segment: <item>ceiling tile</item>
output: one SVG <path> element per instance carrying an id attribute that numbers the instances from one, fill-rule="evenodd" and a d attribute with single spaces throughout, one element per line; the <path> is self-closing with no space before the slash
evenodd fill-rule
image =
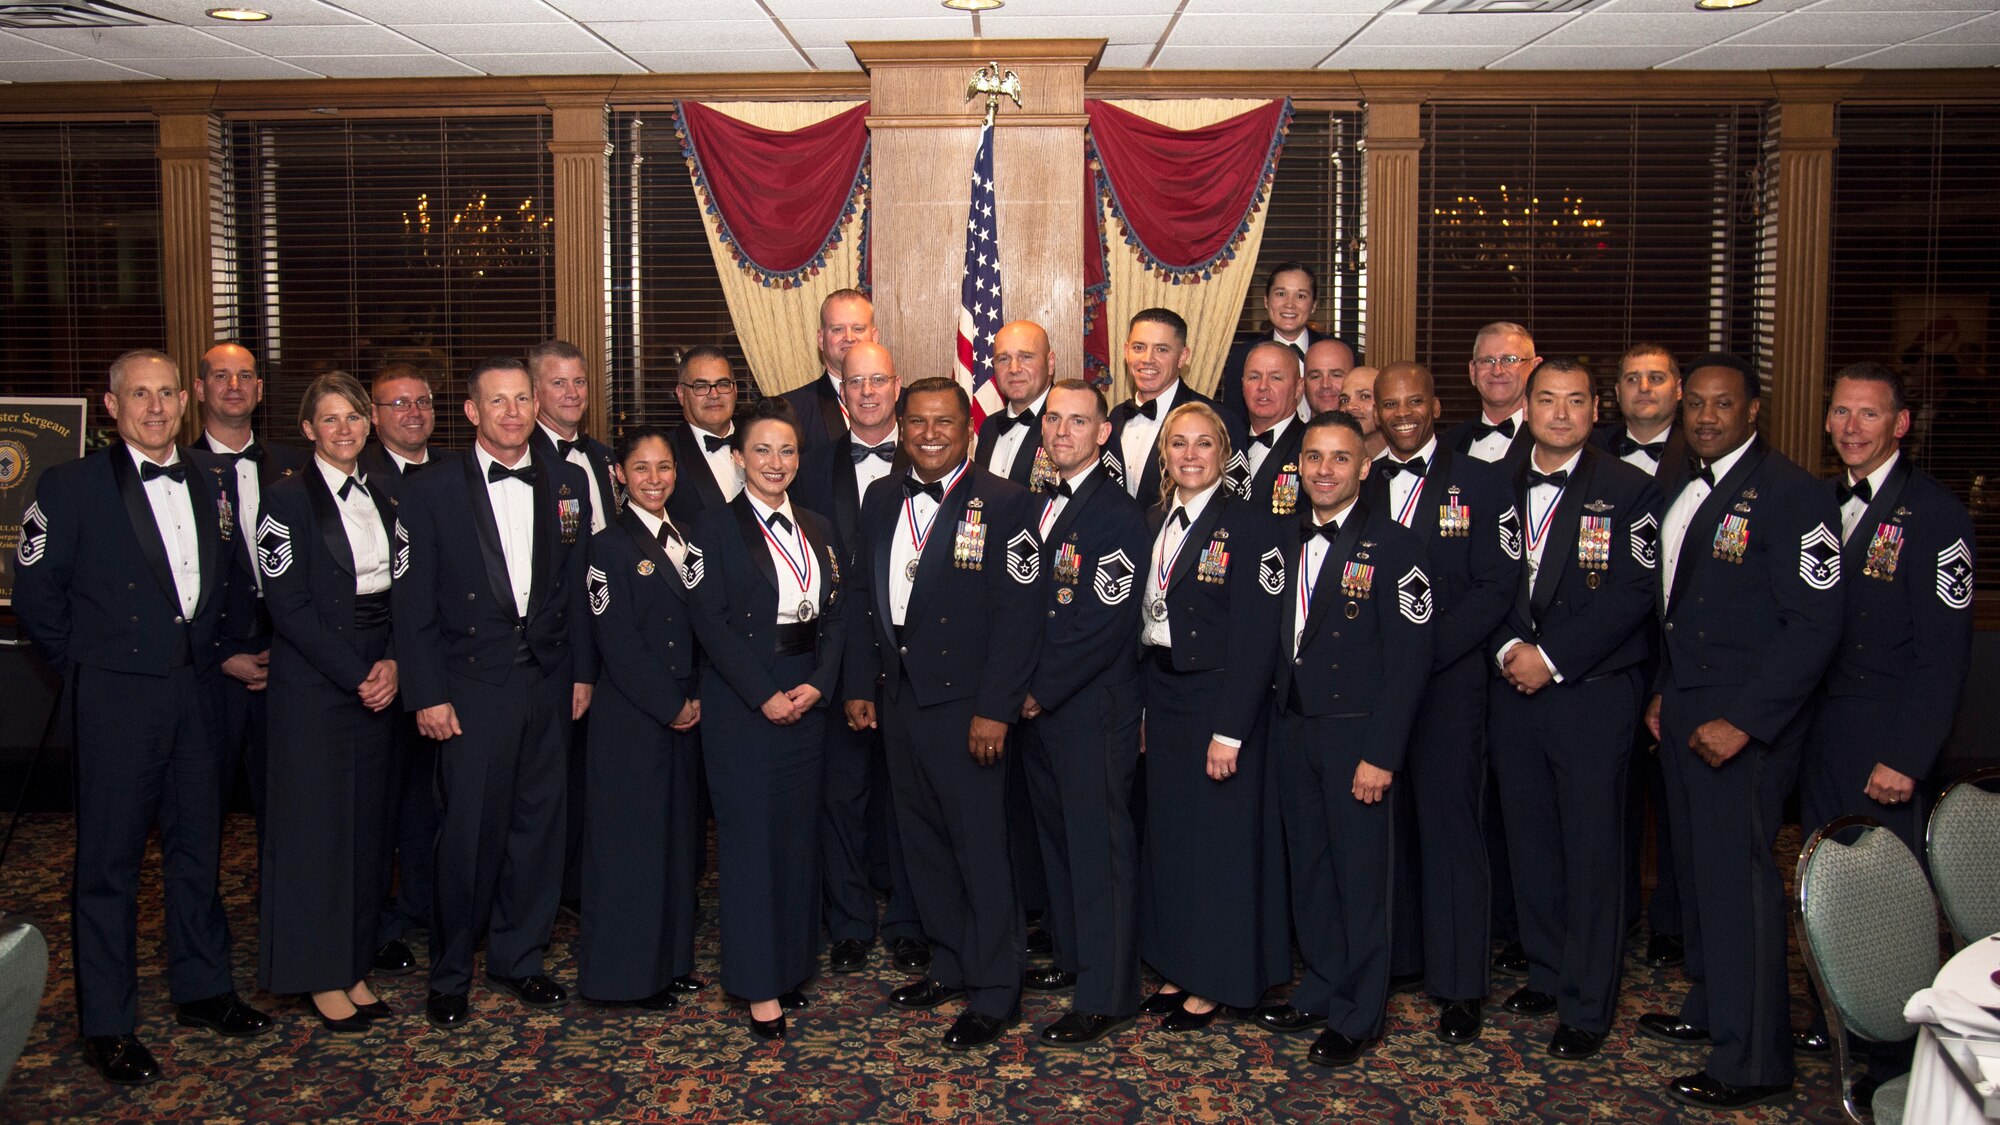
<path id="1" fill-rule="evenodd" d="M 1169 46 L 1295 46 L 1319 48 L 1319 58 L 1338 47 L 1367 23 L 1370 17 L 1363 15 L 1336 15 L 1310 21 L 1302 25 L 1298 20 L 1247 17 L 1236 15 L 1184 15 L 1176 23 L 1167 42 Z"/>
<path id="2" fill-rule="evenodd" d="M 1958 44 L 1928 43 L 1919 45 L 1899 45 L 1857 56 L 1832 65 L 1839 67 L 1928 68 L 1967 68 L 2000 66 L 2000 45 L 1985 43 Z"/>
<path id="3" fill-rule="evenodd" d="M 521 23 L 544 22 L 561 19 L 561 15 L 540 0 L 337 0 L 340 7 L 377 23 L 393 24 L 399 22 L 424 23 Z"/>
<path id="4" fill-rule="evenodd" d="M 1725 44 L 1695 50 L 1661 66 L 1665 68 L 1741 70 L 1819 68 L 1854 56 L 1858 52 L 1851 46 L 1763 45 Z"/>
<path id="5" fill-rule="evenodd" d="M 1940 31 L 1968 20 L 1967 14 L 1914 12 L 1882 13 L 1830 13 L 1813 11 L 1788 14 L 1736 35 L 1727 41 L 1733 45 L 1765 44 L 1786 45 L 1845 45 L 1878 46 L 1896 43 Z"/>
<path id="6" fill-rule="evenodd" d="M 51 45 L 0 31 L 0 60 L 33 61 L 62 61 L 73 60 L 81 56 Z"/>
<path id="7" fill-rule="evenodd" d="M 1185 14 L 1250 14 L 1303 15 L 1312 16 L 1358 14 L 1369 15 L 1385 10 L 1395 4 L 1397 0 L 1187 0 Z"/>
<path id="8" fill-rule="evenodd" d="M 1101 16 L 1008 14 L 1013 7 L 1011 3 L 1006 11 L 982 15 L 982 34 L 994 38 L 1104 38 L 1114 43 L 1153 45 L 1166 30 L 1170 19 L 1169 15 L 1151 15 Z"/>
<path id="9" fill-rule="evenodd" d="M 480 72 L 437 53 L 412 55 L 352 56 L 289 56 L 284 60 L 334 78 L 380 78 L 477 76 Z"/>
<path id="10" fill-rule="evenodd" d="M 632 57 L 651 72 L 667 74 L 682 73 L 727 73 L 794 72 L 807 70 L 806 64 L 794 50 L 786 50 L 633 52 Z"/>
<path id="11" fill-rule="evenodd" d="M 317 0 L 254 0 L 254 8 L 271 14 L 273 23 L 303 26 L 311 25 L 320 26 L 366 22 L 362 18 Z M 195 27 L 212 28 L 224 25 L 206 15 L 207 10 L 220 6 L 219 0 L 119 0 L 123 6 L 160 19 Z"/>
<path id="12" fill-rule="evenodd" d="M 1756 17 L 1750 22 L 1726 26 L 1707 18 L 1705 13 L 1684 11 L 1676 14 L 1652 14 L 1586 13 L 1535 41 L 1537 45 L 1560 45 L 1613 46 L 1638 44 L 1688 47 L 1709 45 L 1778 17 L 1774 14 Z"/>
<path id="13" fill-rule="evenodd" d="M 860 64 L 850 49 L 844 47 L 807 48 L 806 53 L 821 71 L 856 72 L 861 70 Z"/>
<path id="14" fill-rule="evenodd" d="M 1509 53 L 1510 48 L 1503 46 L 1420 46 L 1355 44 L 1342 48 L 1321 68 L 1347 70 L 1372 69 L 1477 69 L 1482 68 Z"/>
<path id="15" fill-rule="evenodd" d="M 1490 69 L 1586 70 L 1603 69 L 1649 69 L 1686 52 L 1684 45 L 1621 46 L 1549 45 L 1537 43 L 1522 48 L 1492 63 Z"/>
<path id="16" fill-rule="evenodd" d="M 784 19 L 784 25 L 802 47 L 844 46 L 848 41 L 937 39 L 942 40 L 970 39 L 971 22 L 962 15 L 943 14 L 935 16 L 891 19 L 856 18 L 852 19 Z"/>
<path id="17" fill-rule="evenodd" d="M 1890 7 L 1899 12 L 1940 11 L 1984 12 L 1993 10 L 1992 0 L 1817 0 L 1811 7 L 1814 12 L 1866 12 L 1879 13 Z"/>
<path id="18" fill-rule="evenodd" d="M 1145 43 L 1135 45 L 1107 45 L 1099 64 L 1100 69 L 1137 69 L 1145 66 L 1153 51 L 1153 46 Z"/>
<path id="19" fill-rule="evenodd" d="M 1483 47 L 1489 45 L 1511 48 L 1525 44 L 1559 27 L 1575 17 L 1568 14 L 1486 14 L 1416 15 L 1396 13 L 1377 17 L 1353 39 L 1356 44 L 1411 46 L 1452 46 Z"/>
<path id="20" fill-rule="evenodd" d="M 545 0 L 551 7 L 581 22 L 614 21 L 643 21 L 769 19 L 756 0 L 703 0 L 700 4 L 668 5 L 659 0 Z"/>
<path id="21" fill-rule="evenodd" d="M 270 56 L 315 55 L 382 55 L 427 53 L 424 46 L 387 28 L 370 25 L 328 27 L 275 27 L 264 24 L 222 29 L 216 33 L 232 42 Z"/>
<path id="22" fill-rule="evenodd" d="M 396 27 L 403 35 L 447 54 L 522 54 L 543 51 L 552 53 L 605 52 L 609 50 L 601 40 L 579 25 L 572 23 L 554 24 L 519 24 L 475 26 L 460 24 L 403 24 Z"/>
<path id="23" fill-rule="evenodd" d="M 43 82 L 149 80 L 150 75 L 111 63 L 88 59 L 69 60 L 38 60 L 22 61 L 0 60 L 0 81 L 15 82 Z"/>
<path id="24" fill-rule="evenodd" d="M 315 78 L 322 76 L 320 72 L 303 68 L 277 59 L 258 56 L 210 59 L 161 58 L 149 60 L 131 60 L 128 64 L 161 78 L 181 80 L 247 80 Z"/>
<path id="25" fill-rule="evenodd" d="M 597 22 L 590 25 L 591 30 L 617 48 L 630 52 L 692 52 L 699 48 L 721 52 L 788 49 L 788 45 L 774 22 L 767 20 L 667 22 Z M 839 46 L 841 41 L 820 45 Z"/>
<path id="26" fill-rule="evenodd" d="M 997 17 L 1010 17 L 1016 15 L 1051 16 L 1065 16 L 1077 18 L 1094 18 L 1098 16 L 1154 16 L 1163 19 L 1171 17 L 1180 0 L 1092 0 L 1086 5 L 1080 5 L 1074 0 L 1006 0 L 1004 8 L 991 12 L 982 13 L 982 25 L 991 28 L 988 22 Z M 1078 14 L 1081 7 L 1087 7 L 1087 14 Z"/>
<path id="27" fill-rule="evenodd" d="M 1644 13 L 1690 13 L 1694 0 L 1605 0 L 1602 4 L 1589 10 L 1592 14 L 1611 13 L 1623 14 Z M 1754 8 L 1712 12 L 1702 11 L 1694 14 L 1720 23 L 1733 23 L 1754 16 L 1766 18 L 1771 14 L 1799 10 L 1810 6 L 1818 0 L 1762 0 Z M 1866 2 L 1879 4 L 1883 0 L 1868 0 Z"/>
<path id="28" fill-rule="evenodd" d="M 969 30 L 970 20 L 966 14 L 947 12 L 934 0 L 842 0 L 835 10 L 824 0 L 763 0 L 771 13 L 781 20 L 824 18 L 832 9 L 851 19 L 885 19 L 911 16 L 915 13 L 934 14 L 940 18 L 948 18 L 962 28 Z"/>
<path id="29" fill-rule="evenodd" d="M 460 62 L 494 75 L 579 74 L 610 74 L 643 73 L 646 68 L 614 52 L 600 50 L 592 52 L 538 52 L 507 54 L 475 54 L 461 53 L 454 56 Z"/>
<path id="30" fill-rule="evenodd" d="M 1982 17 L 1940 33 L 1915 40 L 1919 44 L 1939 43 L 1962 44 L 1983 44 L 2000 43 L 2000 13 Z"/>
<path id="31" fill-rule="evenodd" d="M 1317 45 L 1297 46 L 1180 46 L 1168 45 L 1162 49 L 1154 63 L 1154 69 L 1213 69 L 1263 71 L 1274 69 L 1306 69 L 1312 67 L 1327 54 L 1329 48 Z"/>
<path id="32" fill-rule="evenodd" d="M 177 26 L 164 26 L 91 29 L 53 29 L 16 31 L 17 35 L 92 58 L 111 61 L 172 56 L 195 58 L 247 55 L 253 52 L 195 30 Z"/>

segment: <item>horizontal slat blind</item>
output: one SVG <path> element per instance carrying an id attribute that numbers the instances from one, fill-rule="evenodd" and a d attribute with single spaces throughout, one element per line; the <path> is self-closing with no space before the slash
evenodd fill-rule
<path id="1" fill-rule="evenodd" d="M 1636 106 L 1556 107 L 1433 105 L 1426 108 L 1419 222 L 1418 353 L 1438 374 L 1448 423 L 1468 417 L 1479 405 L 1465 373 L 1476 330 L 1492 320 L 1517 321 L 1530 328 L 1543 355 L 1581 355 L 1601 377 L 1613 374 L 1618 356 L 1634 340 L 1656 340 L 1685 355 L 1718 348 L 1759 354 L 1769 334 L 1769 306 L 1760 289 L 1760 231 L 1766 226 L 1761 155 L 1765 113 L 1755 106 Z"/>
<path id="2" fill-rule="evenodd" d="M 1314 329 L 1350 340 L 1361 352 L 1365 328 L 1366 280 L 1360 262 L 1358 241 L 1361 235 L 1363 162 L 1357 147 L 1363 130 L 1360 110 L 1299 111 L 1294 115 L 1269 196 L 1257 279 L 1252 283 L 1238 328 L 1242 333 L 1268 329 L 1264 298 L 1270 266 L 1283 261 L 1299 261 L 1313 268 L 1318 279 Z"/>
<path id="3" fill-rule="evenodd" d="M 1984 593 L 2000 586 L 2000 383 L 1995 383 L 1994 296 L 2000 289 L 2000 124 L 1990 106 L 1846 107 L 1838 113 L 1833 204 L 1827 359 L 1830 373 L 1849 363 L 1870 360 L 1888 363 L 1906 376 L 1914 422 L 1904 447 L 1917 462 L 1972 505 L 1979 540 L 1977 585 Z M 1835 462 L 1829 445 L 1824 454 L 1829 469 Z"/>
<path id="4" fill-rule="evenodd" d="M 545 116 L 231 122 L 223 146 L 225 205 L 217 209 L 218 335 L 234 335 L 258 355 L 267 385 L 259 431 L 296 441 L 298 399 L 313 375 L 338 367 L 367 380 L 384 361 L 411 361 L 430 376 L 438 402 L 436 443 L 462 449 L 471 438 L 463 410 L 463 378 L 481 357 L 521 353 L 553 332 L 553 171 Z"/>
<path id="5" fill-rule="evenodd" d="M 160 188 L 155 125 L 148 122 L 0 124 L 0 260 L 6 271 L 0 294 L 0 394 L 102 397 L 109 362 L 126 349 L 165 346 L 165 309 L 160 284 Z M 109 419 L 93 406 L 93 425 L 109 426 Z"/>

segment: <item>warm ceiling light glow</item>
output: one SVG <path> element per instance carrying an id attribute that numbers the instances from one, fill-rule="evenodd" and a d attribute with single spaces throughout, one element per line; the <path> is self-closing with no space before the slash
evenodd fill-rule
<path id="1" fill-rule="evenodd" d="M 1759 0 L 1697 0 L 1695 5 L 1698 9 L 1715 11 L 1736 9 L 1750 6 L 1761 1 Z"/>
<path id="2" fill-rule="evenodd" d="M 1005 0 L 942 0 L 942 5 L 949 9 L 968 12 L 977 12 L 995 9 L 1003 6 Z"/>
<path id="3" fill-rule="evenodd" d="M 259 22 L 271 19 L 269 12 L 245 8 L 224 8 L 208 9 L 205 14 L 210 18 L 227 21 L 248 22 Z"/>

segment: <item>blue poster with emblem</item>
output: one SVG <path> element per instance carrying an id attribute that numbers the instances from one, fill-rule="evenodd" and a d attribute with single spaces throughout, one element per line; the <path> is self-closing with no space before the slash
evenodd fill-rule
<path id="1" fill-rule="evenodd" d="M 0 605 L 11 606 L 17 559 L 39 475 L 50 466 L 82 457 L 89 400 L 78 398 L 0 397 Z"/>

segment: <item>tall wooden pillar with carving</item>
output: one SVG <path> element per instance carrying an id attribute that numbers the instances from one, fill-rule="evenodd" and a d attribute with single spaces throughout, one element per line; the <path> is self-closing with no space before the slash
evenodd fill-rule
<path id="1" fill-rule="evenodd" d="M 180 368 L 184 386 L 191 386 L 202 354 L 212 345 L 215 325 L 211 266 L 211 178 L 215 156 L 212 118 L 201 108 L 162 105 L 156 109 L 161 192 L 161 282 L 165 327 L 164 349 Z M 198 409 L 190 409 L 184 414 L 183 435 L 190 440 L 202 431 Z"/>
<path id="2" fill-rule="evenodd" d="M 608 222 L 606 172 L 610 148 L 604 90 L 550 95 L 546 100 L 552 111 L 552 137 L 549 148 L 554 158 L 555 255 L 555 336 L 573 343 L 584 353 L 586 371 L 591 372 L 586 428 L 601 440 L 609 441 L 614 431 L 609 414 L 609 374 L 606 370 L 605 251 Z"/>
<path id="3" fill-rule="evenodd" d="M 1763 406 L 1763 431 L 1773 445 L 1809 469 L 1819 468 L 1825 399 L 1833 164 L 1837 143 L 1835 130 L 1836 106 L 1831 93 L 1810 89 L 1781 92 L 1778 116 L 1776 267 L 1774 277 L 1773 340 L 1770 401 Z"/>
<path id="4" fill-rule="evenodd" d="M 970 75 L 990 61 L 1019 74 L 1023 106 L 1006 105 L 997 117 L 994 158 L 1006 317 L 1036 321 L 1049 332 L 1059 377 L 1081 376 L 1084 174 L 1084 80 L 1102 52 L 1104 40 L 986 40 L 937 42 L 857 42 L 849 45 L 870 76 L 872 279 L 878 331 L 906 385 L 915 378 L 952 373 L 970 175 L 986 101 L 965 97 Z"/>
<path id="5" fill-rule="evenodd" d="M 1421 129 L 1422 93 L 1400 90 L 1377 92 L 1363 83 L 1366 94 L 1365 162 L 1367 291 L 1365 361 L 1376 366 L 1395 361 L 1430 361 L 1416 355 L 1418 270 L 1419 156 L 1423 148 Z"/>

